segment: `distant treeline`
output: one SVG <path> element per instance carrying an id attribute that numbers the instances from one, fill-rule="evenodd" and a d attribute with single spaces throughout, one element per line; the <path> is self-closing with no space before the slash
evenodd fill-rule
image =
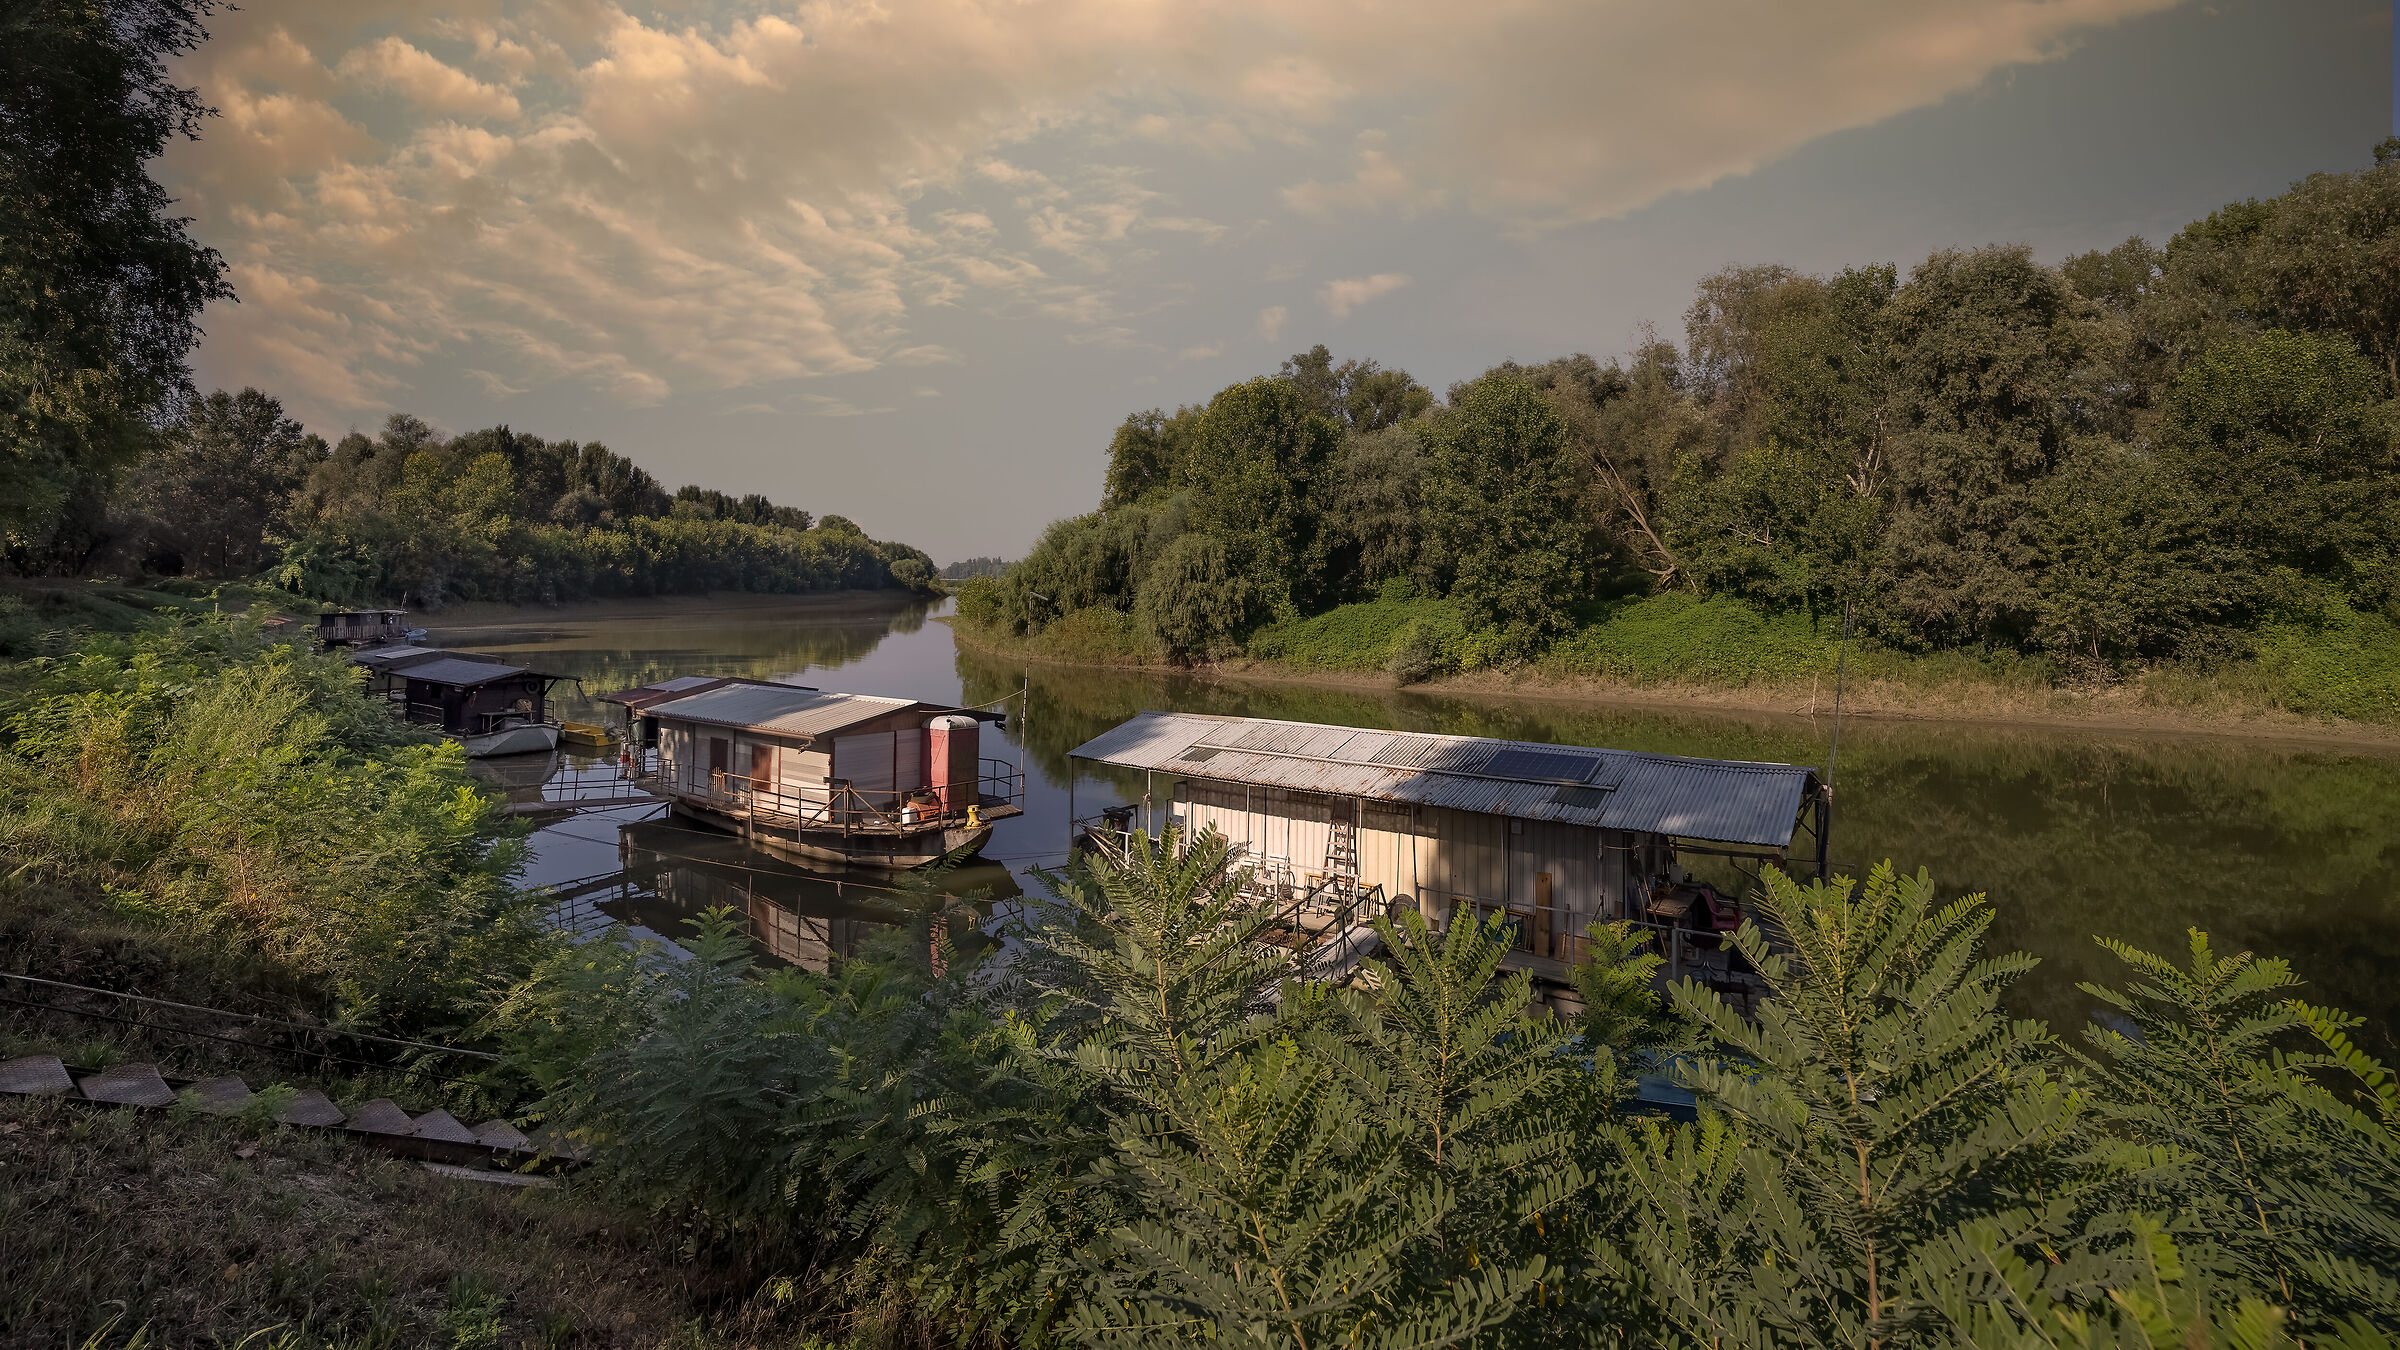
<path id="1" fill-rule="evenodd" d="M 941 570 L 940 577 L 950 580 L 962 580 L 977 577 L 1002 575 L 1009 565 L 1007 560 L 994 556 L 976 556 L 949 564 Z"/>
<path id="2" fill-rule="evenodd" d="M 249 389 L 194 399 L 132 467 L 106 520 L 106 548 L 121 562 L 159 573 L 233 577 L 260 574 L 304 594 L 340 602 L 407 601 L 432 606 L 454 599 L 543 602 L 589 597 L 728 590 L 795 592 L 844 588 L 927 587 L 935 577 L 929 557 L 905 545 L 871 540 L 846 519 L 688 485 L 670 494 L 648 471 L 599 444 L 544 440 L 503 426 L 445 438 L 419 419 L 395 413 L 376 437 L 353 432 L 334 445 L 306 432 L 267 394 Z"/>
<path id="3" fill-rule="evenodd" d="M 1021 564 L 961 596 L 967 619 L 1023 636 L 1086 610 L 1133 632 L 1155 653 L 1189 661 L 1237 652 L 1260 626 L 1379 596 L 1441 601 L 1440 649 L 1411 657 L 1423 669 L 1525 660 L 1633 597 L 1679 590 L 1807 616 L 1903 651 L 1974 649 L 2034 655 L 2069 673 L 2106 675 L 2147 659 L 2238 660 L 2268 627 L 2389 625 L 2400 580 L 2400 500 L 2392 400 L 2400 388 L 2400 284 L 2383 261 L 2400 248 L 2400 139 L 2364 171 L 2310 176 L 2279 198 L 2228 205 L 2158 247 L 2139 239 L 2049 266 L 2018 245 L 1938 252 L 1908 271 L 1873 263 L 1818 277 L 1777 265 L 1731 267 L 1701 281 L 1680 345 L 1655 339 L 1622 360 L 1511 361 L 1435 396 L 1405 373 L 1314 349 L 1201 405 L 1129 416 L 1109 446 L 1102 509 L 1053 524 Z"/>

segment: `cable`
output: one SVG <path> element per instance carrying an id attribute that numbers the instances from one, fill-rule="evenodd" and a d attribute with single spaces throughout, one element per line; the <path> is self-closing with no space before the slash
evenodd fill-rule
<path id="1" fill-rule="evenodd" d="M 219 1016 L 240 1018 L 313 1033 L 337 1035 L 403 1047 L 431 1050 L 496 1061 L 503 1057 L 493 1053 L 300 1023 L 254 1014 L 249 1014 L 58 981 L 9 972 L 0 972 L 1 978 L 149 1003 Z"/>
<path id="2" fill-rule="evenodd" d="M 477 1085 L 479 1080 L 432 1073 L 343 1056 L 330 1051 L 315 1051 L 266 1044 L 200 1031 L 167 1027 L 103 1013 L 44 1004 L 0 994 L 0 1002 L 67 1016 L 108 1021 L 158 1033 L 204 1039 L 300 1058 L 313 1058 L 421 1079 L 464 1085 Z"/>

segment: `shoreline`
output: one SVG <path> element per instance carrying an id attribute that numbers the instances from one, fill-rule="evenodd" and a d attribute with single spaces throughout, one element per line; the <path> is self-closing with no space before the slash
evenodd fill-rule
<path id="1" fill-rule="evenodd" d="M 2272 710 L 2234 707 L 2184 709 L 2136 704 L 2124 687 L 2089 694 L 2052 690 L 1913 688 L 1886 680 L 1865 680 L 1843 691 L 1842 716 L 1882 723 L 1925 723 L 2113 733 L 2164 739 L 2225 739 L 2400 756 L 2400 727 L 2316 719 Z M 1832 715 L 1833 692 L 1825 688 L 1691 683 L 1629 684 L 1585 676 L 1481 671 L 1404 686 L 1379 673 L 1291 669 L 1243 658 L 1187 668 L 1163 663 L 1074 659 L 1033 651 L 1028 643 L 964 631 L 944 615 L 956 643 L 977 653 L 1064 668 L 1172 676 L 1230 684 L 1291 685 L 1367 693 L 1617 707 L 1647 711 L 1819 720 Z"/>
<path id="2" fill-rule="evenodd" d="M 724 615 L 758 616 L 767 611 L 788 611 L 796 618 L 888 615 L 916 605 L 940 604 L 944 597 L 894 590 L 853 589 L 806 593 L 777 593 L 718 591 L 694 595 L 661 595 L 577 600 L 548 605 L 477 601 L 454 604 L 437 611 L 406 610 L 410 623 L 433 632 L 467 632 L 514 629 L 545 622 L 571 623 L 601 619 L 636 619 L 697 620 Z"/>

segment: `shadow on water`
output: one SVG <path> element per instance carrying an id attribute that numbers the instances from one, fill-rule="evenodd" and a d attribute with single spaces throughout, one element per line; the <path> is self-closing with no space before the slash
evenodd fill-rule
<path id="1" fill-rule="evenodd" d="M 2400 755 L 2232 739 L 1857 719 L 1844 724 L 1833 836 L 1836 869 L 1856 876 L 1881 859 L 1927 869 L 1946 893 L 1987 892 L 1998 910 L 1992 945 L 2031 951 L 2044 962 L 2019 988 L 2018 1010 L 2068 1028 L 2094 1011 L 2078 982 L 2124 983 L 2124 969 L 2092 941 L 2101 935 L 2180 955 L 2190 926 L 2207 930 L 2218 948 L 2287 958 L 2309 983 L 2305 996 L 2368 1016 L 2367 1041 L 2391 1056 L 2400 996 L 2384 973 L 2400 961 Z M 1111 672 L 1024 666 L 958 649 L 925 609 L 817 616 L 794 610 L 525 625 L 511 652 L 584 677 L 591 694 L 680 673 L 750 674 L 841 690 L 1002 707 L 1011 714 L 1005 737 L 1028 768 L 1027 816 L 1002 825 L 986 855 L 1022 889 L 1030 868 L 1064 857 L 1071 748 L 1144 709 L 1172 709 L 1821 765 L 1831 724 L 1824 718 L 1672 712 L 1537 700 L 1470 700 L 1403 691 L 1224 682 L 1156 672 Z M 727 837 L 664 851 L 725 883 L 767 863 Z M 1141 798 L 1142 776 L 1083 767 L 1073 784 L 1077 813 Z M 617 837 L 608 813 L 587 813 L 536 834 L 536 854 L 566 864 L 570 841 L 544 842 L 556 830 Z M 842 949 L 829 927 L 805 951 Z M 657 888 L 696 896 L 700 883 Z"/>

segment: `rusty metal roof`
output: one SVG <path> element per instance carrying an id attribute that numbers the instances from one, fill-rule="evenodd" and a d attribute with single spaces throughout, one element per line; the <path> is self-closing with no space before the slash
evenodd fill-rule
<path id="1" fill-rule="evenodd" d="M 650 705 L 642 710 L 647 716 L 758 730 L 793 736 L 818 736 L 832 734 L 861 723 L 921 706 L 912 700 L 822 691 L 798 687 L 744 682 L 730 682 Z"/>
<path id="2" fill-rule="evenodd" d="M 1169 712 L 1146 712 L 1073 750 L 1076 758 L 1191 777 L 1762 847 L 1788 847 L 1814 771 L 1791 764 L 1701 759 L 1606 749 Z"/>

